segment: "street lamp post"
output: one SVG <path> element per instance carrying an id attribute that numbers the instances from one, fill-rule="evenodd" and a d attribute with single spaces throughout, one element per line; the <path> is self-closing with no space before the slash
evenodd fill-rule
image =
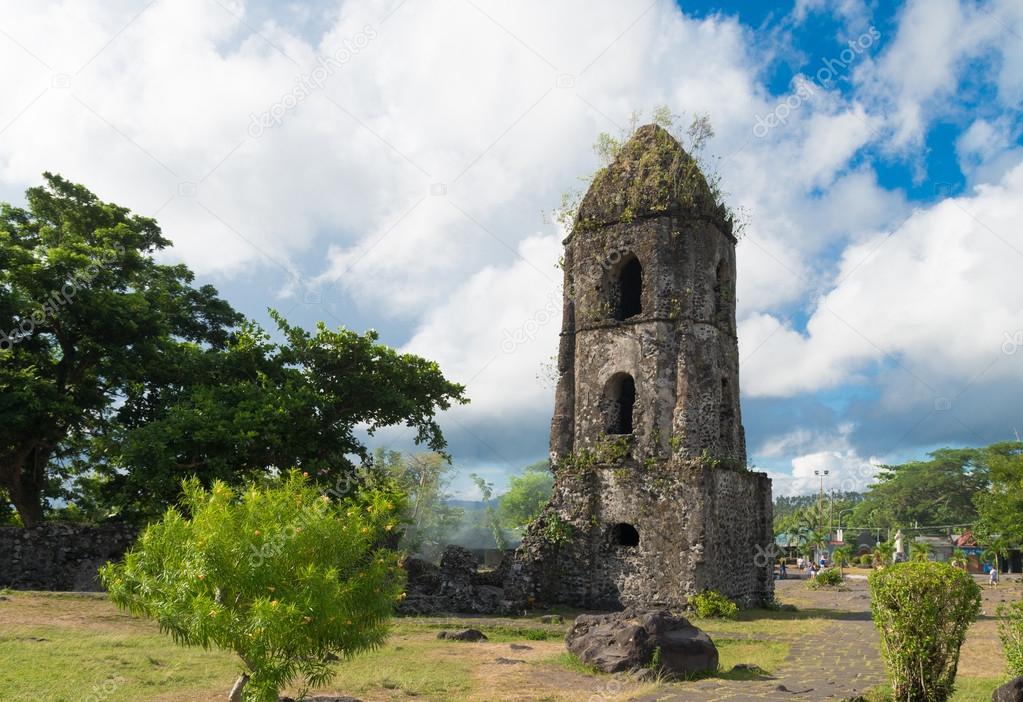
<path id="1" fill-rule="evenodd" d="M 824 521 L 823 508 L 823 500 L 824 478 L 829 475 L 830 471 L 826 469 L 824 470 L 815 470 L 814 473 L 819 479 L 820 483 L 818 507 L 819 527 L 819 532 L 823 532 Z M 827 539 L 830 541 L 830 532 Z"/>
<path id="2" fill-rule="evenodd" d="M 814 473 L 819 479 L 820 486 L 819 491 L 818 513 L 820 520 L 820 527 L 823 531 L 823 502 L 824 482 L 824 478 L 830 474 L 830 470 L 815 470 Z"/>

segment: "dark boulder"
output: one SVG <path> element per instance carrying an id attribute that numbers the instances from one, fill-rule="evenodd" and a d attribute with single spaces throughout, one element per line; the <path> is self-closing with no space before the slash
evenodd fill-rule
<path id="1" fill-rule="evenodd" d="M 710 637 L 683 618 L 673 615 L 668 610 L 646 610 L 630 608 L 622 612 L 602 615 L 583 615 L 577 618 L 566 637 L 566 643 L 570 652 L 582 661 L 609 673 L 627 671 L 651 665 L 656 650 L 660 649 L 660 672 L 674 676 L 685 676 L 717 669 L 719 659 L 717 650 Z"/>
<path id="2" fill-rule="evenodd" d="M 1023 702 L 1023 677 L 1017 677 L 996 689 L 992 695 L 992 702 Z"/>
<path id="3" fill-rule="evenodd" d="M 456 632 L 441 631 L 436 638 L 451 640 L 476 642 L 477 641 L 485 641 L 489 638 L 480 631 L 476 629 L 467 629 Z"/>

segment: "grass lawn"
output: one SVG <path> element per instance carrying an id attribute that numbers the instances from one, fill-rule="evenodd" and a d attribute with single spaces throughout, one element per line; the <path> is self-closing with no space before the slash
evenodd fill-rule
<path id="1" fill-rule="evenodd" d="M 13 592 L 0 605 L 0 686 L 6 699 L 37 700 L 41 702 L 125 702 L 143 700 L 163 702 L 194 702 L 223 699 L 239 671 L 233 654 L 176 646 L 151 623 L 119 613 L 102 595 Z M 392 635 L 385 647 L 338 664 L 338 676 L 329 688 L 318 692 L 354 695 L 368 702 L 416 699 L 430 700 L 547 700 L 555 702 L 583 699 L 598 693 L 609 702 L 623 700 L 654 690 L 655 685 L 619 681 L 588 669 L 565 652 L 563 638 L 568 625 L 542 624 L 537 617 L 516 618 L 413 617 L 396 619 Z M 752 673 L 731 670 L 737 663 L 754 664 L 769 672 L 782 663 L 788 652 L 788 644 L 759 638 L 787 631 L 795 635 L 822 624 L 806 618 L 697 622 L 714 637 L 721 657 L 721 678 L 739 679 Z M 489 635 L 488 642 L 468 643 L 437 640 L 438 631 L 469 626 L 479 628 Z"/>
<path id="2" fill-rule="evenodd" d="M 44 702 L 204 702 L 224 699 L 239 671 L 233 654 L 176 646 L 150 622 L 119 613 L 103 595 L 9 592 L 0 607 L 0 698 Z M 339 663 L 333 684 L 317 693 L 350 695 L 369 702 L 421 700 L 481 702 L 520 701 L 570 702 L 598 695 L 602 702 L 619 702 L 656 693 L 669 699 L 672 692 L 698 683 L 633 682 L 593 671 L 566 653 L 563 638 L 575 612 L 564 611 L 565 624 L 545 624 L 537 617 L 411 617 L 395 619 L 390 639 L 383 648 Z M 735 621 L 692 619 L 717 643 L 721 667 L 715 677 L 723 682 L 764 679 L 755 666 L 769 675 L 792 668 L 791 644 L 809 637 L 823 640 L 855 622 L 840 607 L 826 608 L 827 598 L 856 598 L 856 593 L 810 593 L 800 586 L 788 589 L 785 598 L 800 605 L 800 611 L 746 611 Z M 1006 679 L 994 618 L 984 617 L 972 629 L 962 655 L 956 702 L 990 699 L 992 689 Z M 482 629 L 490 639 L 476 644 L 437 639 L 439 630 L 471 627 Z M 874 702 L 885 700 L 885 690 L 875 689 L 871 698 Z"/>

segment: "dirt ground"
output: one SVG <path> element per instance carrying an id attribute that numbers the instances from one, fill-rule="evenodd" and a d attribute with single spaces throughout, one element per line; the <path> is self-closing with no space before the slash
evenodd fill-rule
<path id="1" fill-rule="evenodd" d="M 868 692 L 885 681 L 864 578 L 853 575 L 841 591 L 810 591 L 797 579 L 778 583 L 778 601 L 796 605 L 798 612 L 746 611 L 739 621 L 693 620 L 718 643 L 723 665 L 717 676 L 686 682 L 634 682 L 627 677 L 597 674 L 566 655 L 563 637 L 572 613 L 560 624 L 544 624 L 540 612 L 528 617 L 432 617 L 396 619 L 392 636 L 383 648 L 340 663 L 334 683 L 316 694 L 350 695 L 367 702 L 411 700 L 486 702 L 597 700 L 601 702 L 776 699 L 799 700 L 843 699 Z M 103 596 L 8 592 L 0 603 L 0 699 L 29 699 L 44 702 L 110 702 L 148 700 L 163 702 L 205 702 L 223 699 L 238 670 L 231 654 L 177 647 L 150 622 L 120 614 Z M 959 701 L 990 699 L 990 691 L 1005 675 L 995 613 L 998 604 L 1023 597 L 1023 584 L 1011 577 L 995 590 L 984 589 L 984 615 L 971 629 L 961 657 Z M 478 627 L 490 637 L 487 642 L 467 643 L 438 640 L 439 630 Z"/>

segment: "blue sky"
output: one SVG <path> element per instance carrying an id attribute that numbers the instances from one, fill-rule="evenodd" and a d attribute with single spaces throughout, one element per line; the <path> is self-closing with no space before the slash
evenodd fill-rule
<path id="1" fill-rule="evenodd" d="M 472 495 L 467 473 L 477 471 L 502 486 L 509 474 L 545 455 L 553 392 L 548 370 L 560 321 L 560 230 L 549 213 L 598 163 L 591 146 L 598 132 L 625 130 L 631 112 L 666 105 L 686 118 L 706 112 L 716 129 L 707 151 L 732 206 L 743 209 L 748 226 L 738 249 L 738 313 L 744 422 L 751 461 L 774 476 L 779 494 L 814 490 L 813 470 L 829 469 L 832 488 L 863 489 L 879 463 L 918 457 L 935 447 L 1009 440 L 1022 424 L 1023 290 L 1018 274 L 1023 257 L 1023 5 L 1014 0 L 721 2 L 617 1 L 526 2 L 359 0 L 278 3 L 234 0 L 81 1 L 73 10 L 47 1 L 0 9 L 0 75 L 8 89 L 0 107 L 0 198 L 14 201 L 48 169 L 88 185 L 101 196 L 157 217 L 175 246 L 165 257 L 186 262 L 243 312 L 268 325 L 267 306 L 295 321 L 378 329 L 386 343 L 437 359 L 449 376 L 467 384 L 473 403 L 443 417 L 464 495 Z M 372 441 L 405 448 L 406 432 L 382 431 Z M 504 340 L 518 331 L 529 338 L 509 351 Z"/>

